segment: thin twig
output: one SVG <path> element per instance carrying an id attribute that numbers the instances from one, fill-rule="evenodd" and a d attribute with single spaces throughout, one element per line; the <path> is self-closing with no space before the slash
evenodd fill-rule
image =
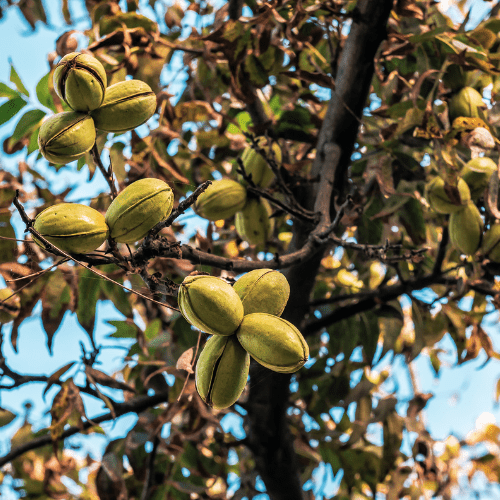
<path id="1" fill-rule="evenodd" d="M 146 471 L 146 475 L 141 496 L 141 500 L 148 500 L 150 497 L 149 493 L 153 485 L 154 479 L 154 468 L 157 451 L 160 440 L 156 434 L 153 440 L 153 447 L 148 457 L 148 465 Z"/>
<path id="2" fill-rule="evenodd" d="M 42 275 L 56 267 L 66 262 L 70 259 L 64 258 L 47 268 L 32 274 L 18 278 L 17 278 L 10 280 L 5 280 L 6 283 L 15 282 L 24 280 L 38 276 Z M 25 240 L 30 242 L 31 243 L 35 243 L 34 241 L 30 240 Z"/>
<path id="3" fill-rule="evenodd" d="M 111 161 L 111 157 L 109 163 L 109 167 L 110 168 L 106 169 L 103 164 L 96 144 L 95 142 L 92 148 L 91 153 L 95 164 L 96 164 L 109 185 L 111 193 L 111 199 L 115 199 L 117 195 L 117 191 L 115 183 L 114 178 Z"/>
<path id="4" fill-rule="evenodd" d="M 153 227 L 150 231 L 143 244 L 143 246 L 147 246 L 149 240 L 158 234 L 162 229 L 170 226 L 176 218 L 177 218 L 187 210 L 191 206 L 195 203 L 197 199 L 213 182 L 208 180 L 196 188 L 194 192 L 189 196 L 178 204 L 177 208 L 172 211 L 168 218 L 160 222 Z"/>

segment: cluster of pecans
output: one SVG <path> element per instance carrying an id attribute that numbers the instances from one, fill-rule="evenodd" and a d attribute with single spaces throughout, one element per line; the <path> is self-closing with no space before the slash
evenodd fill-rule
<path id="1" fill-rule="evenodd" d="M 93 251 L 103 244 L 106 239 L 110 237 L 119 243 L 133 243 L 145 237 L 155 225 L 169 216 L 173 207 L 174 198 L 172 190 L 169 185 L 160 179 L 152 178 L 145 178 L 134 182 L 121 191 L 110 205 L 105 215 L 90 207 L 76 203 L 63 203 L 51 206 L 40 213 L 36 218 L 33 227 L 42 236 L 61 250 L 71 253 L 81 254 Z M 34 239 L 43 248 L 44 244 Z"/>
<path id="2" fill-rule="evenodd" d="M 65 55 L 56 66 L 53 79 L 56 92 L 73 111 L 58 113 L 45 120 L 40 128 L 38 142 L 41 154 L 49 161 L 56 164 L 64 164 L 80 158 L 94 146 L 97 130 L 119 133 L 134 129 L 147 121 L 156 111 L 156 96 L 147 84 L 139 80 L 127 80 L 107 87 L 107 76 L 104 68 L 98 59 L 89 54 L 75 52 Z M 85 205 L 74 203 L 63 203 L 49 207 L 39 214 L 35 220 L 34 229 L 51 243 L 65 252 L 81 254 L 96 250 L 109 237 L 120 243 L 132 243 L 145 237 L 151 228 L 170 214 L 173 207 L 173 193 L 169 185 L 159 179 L 147 178 L 136 181 L 123 190 L 110 205 L 105 215 Z M 40 246 L 44 246 L 41 241 L 36 241 Z"/>
<path id="3" fill-rule="evenodd" d="M 44 121 L 39 132 L 38 143 L 41 154 L 49 161 L 56 164 L 66 164 L 81 157 L 93 147 L 96 137 L 96 129 L 111 132 L 119 133 L 131 130 L 146 122 L 155 112 L 157 103 L 155 94 L 147 84 L 139 80 L 129 80 L 117 83 L 108 87 L 105 69 L 97 58 L 87 54 L 75 52 L 65 55 L 57 65 L 54 72 L 54 87 L 57 93 L 73 111 L 64 112 L 53 115 Z"/>
<path id="4" fill-rule="evenodd" d="M 178 298 L 179 307 L 183 316 L 189 323 L 202 331 L 213 335 L 204 346 L 197 363 L 195 377 L 197 391 L 202 399 L 209 405 L 217 409 L 227 408 L 238 400 L 247 382 L 251 357 L 264 366 L 279 373 L 294 373 L 304 365 L 309 355 L 308 345 L 299 330 L 289 322 L 280 317 L 288 301 L 290 290 L 289 285 L 285 277 L 277 271 L 269 269 L 260 269 L 249 272 L 236 281 L 234 287 L 221 278 L 198 274 L 186 277 L 180 287 Z"/>
<path id="5" fill-rule="evenodd" d="M 203 331 L 213 335 L 204 346 L 196 366 L 196 387 L 202 399 L 213 408 L 227 408 L 239 398 L 247 381 L 251 356 L 262 365 L 277 372 L 292 373 L 300 369 L 308 359 L 309 351 L 306 341 L 296 327 L 280 317 L 288 301 L 290 290 L 287 280 L 281 273 L 270 269 L 253 270 L 240 278 L 233 287 L 221 278 L 197 274 L 186 277 L 179 289 L 178 302 L 182 314 L 190 324 Z M 135 128 L 151 117 L 156 108 L 156 96 L 145 83 L 133 80 L 118 83 L 106 88 L 106 74 L 99 61 L 88 54 L 73 53 L 65 56 L 54 71 L 54 85 L 58 94 L 74 111 L 56 114 L 42 124 L 39 136 L 40 152 L 52 163 L 66 163 L 76 159 L 91 149 L 95 141 L 96 128 L 110 132 L 121 132 Z M 69 253 L 85 253 L 95 250 L 109 237 L 119 243 L 133 243 L 145 237 L 156 224 L 168 217 L 173 207 L 173 194 L 169 185 L 158 179 L 141 179 L 129 185 L 113 201 L 104 216 L 90 207 L 75 203 L 63 203 L 45 209 L 35 218 L 34 229 L 49 242 Z M 252 244 L 264 244 L 272 231 L 271 209 L 266 200 L 247 196 L 245 182 L 241 177 L 238 181 L 226 179 L 214 182 L 198 199 L 194 208 L 203 217 L 216 221 L 236 215 L 236 229 L 241 236 Z M 266 189 L 275 177 L 265 158 L 249 146 L 241 156 L 245 168 L 255 184 Z M 271 150 L 277 160 L 281 162 L 281 149 L 274 143 Z M 43 241 L 36 242 L 44 248 Z"/>
<path id="6" fill-rule="evenodd" d="M 494 161 L 487 157 L 478 157 L 472 159 L 465 164 L 458 177 L 456 189 L 452 189 L 441 177 L 436 177 L 426 185 L 425 196 L 430 206 L 438 213 L 450 215 L 448 228 L 451 242 L 458 251 L 467 255 L 474 255 L 480 248 L 482 254 L 495 262 L 500 262 L 500 224 L 493 224 L 488 230 L 484 231 L 484 223 L 476 203 L 483 194 L 489 183 L 490 177 L 497 172 L 497 167 Z"/>
<path id="7" fill-rule="evenodd" d="M 474 255 L 480 248 L 482 254 L 495 262 L 500 262 L 500 224 L 493 224 L 488 230 L 484 231 L 484 221 L 476 204 L 485 193 L 492 175 L 497 173 L 498 168 L 494 161 L 487 157 L 475 157 L 466 163 L 458 174 L 455 185 L 451 185 L 441 177 L 436 177 L 426 184 L 425 196 L 430 206 L 438 213 L 449 215 L 449 234 L 452 245 L 460 252 L 467 255 Z M 448 105 L 449 117 L 452 127 L 458 129 L 464 124 L 477 122 L 477 126 L 486 128 L 486 106 L 480 93 L 471 85 L 475 84 L 481 86 L 488 83 L 481 80 L 481 74 L 476 71 L 472 72 L 466 71 L 456 65 L 452 65 L 448 70 L 444 79 L 446 84 L 451 87 L 454 93 Z"/>
<path id="8" fill-rule="evenodd" d="M 214 221 L 225 219 L 235 216 L 235 227 L 239 236 L 250 244 L 262 247 L 270 237 L 274 229 L 274 221 L 271 217 L 272 211 L 270 204 L 263 198 L 252 196 L 247 196 L 246 183 L 240 176 L 239 181 L 228 179 L 216 180 L 197 200 L 193 208 L 198 215 L 209 220 Z M 242 155 L 242 161 L 246 172 L 252 179 L 256 186 L 263 188 L 269 187 L 274 178 L 274 173 L 263 156 L 251 146 L 247 146 Z M 274 141 L 270 149 L 277 162 L 281 162 L 282 153 L 278 144 Z M 265 137 L 260 137 L 257 142 L 259 147 L 264 147 Z"/>

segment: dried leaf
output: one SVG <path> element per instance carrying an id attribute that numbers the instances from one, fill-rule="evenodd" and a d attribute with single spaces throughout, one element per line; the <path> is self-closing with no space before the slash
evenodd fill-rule
<path id="1" fill-rule="evenodd" d="M 119 381 L 108 375 L 87 365 L 85 368 L 85 372 L 88 378 L 94 383 L 113 388 L 132 392 L 136 392 L 134 388 L 123 382 Z"/>
<path id="2" fill-rule="evenodd" d="M 15 419 L 17 415 L 7 410 L 0 407 L 0 427 L 3 427 L 7 425 Z"/>
<path id="3" fill-rule="evenodd" d="M 182 353 L 180 357 L 178 359 L 176 364 L 176 368 L 179 369 L 184 370 L 191 374 L 195 372 L 193 371 L 192 367 L 192 363 L 194 355 L 194 348 L 190 348 Z"/>
<path id="4" fill-rule="evenodd" d="M 59 369 L 51 375 L 50 376 L 47 381 L 47 385 L 43 392 L 42 396 L 45 397 L 45 395 L 50 388 L 53 384 L 58 382 L 61 376 L 75 364 L 75 362 L 70 362 Z"/>

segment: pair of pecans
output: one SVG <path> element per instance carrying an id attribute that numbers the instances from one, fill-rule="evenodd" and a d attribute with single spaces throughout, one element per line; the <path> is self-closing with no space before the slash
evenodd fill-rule
<path id="1" fill-rule="evenodd" d="M 133 243 L 144 238 L 155 225 L 169 216 L 173 208 L 174 196 L 171 187 L 162 180 L 154 178 L 145 178 L 134 182 L 125 188 L 111 203 L 105 215 L 90 207 L 76 203 L 63 203 L 51 206 L 40 213 L 35 219 L 34 227 L 43 237 L 63 251 L 71 253 L 82 254 L 97 250 L 109 236 L 119 243 Z M 44 243 L 34 240 L 44 249 Z"/>
<path id="2" fill-rule="evenodd" d="M 99 60 L 90 55 L 82 53 L 71 53 L 61 59 L 54 70 L 54 87 L 57 94 L 74 110 L 53 115 L 43 122 L 39 132 L 38 143 L 40 151 L 47 160 L 56 164 L 66 164 L 81 157 L 92 148 L 95 142 L 97 129 L 109 132 L 121 133 L 133 129 L 146 122 L 156 111 L 156 96 L 147 84 L 139 80 L 127 80 L 107 87 L 107 79 L 105 70 Z"/>
<path id="3" fill-rule="evenodd" d="M 238 174 L 238 181 L 230 179 L 215 180 L 210 187 L 199 196 L 193 208 L 198 215 L 209 220 L 214 221 L 225 219 L 235 216 L 235 227 L 239 236 L 250 244 L 262 248 L 272 235 L 274 228 L 274 220 L 271 216 L 272 208 L 266 199 L 255 196 L 247 196 L 246 181 Z M 251 146 L 246 146 L 241 158 L 246 174 L 250 176 L 255 185 L 264 188 L 269 187 L 274 179 L 274 173 L 263 156 Z M 277 163 L 281 163 L 282 157 L 281 149 L 276 141 L 267 147 Z M 263 136 L 256 140 L 259 148 L 265 148 L 267 141 Z"/>

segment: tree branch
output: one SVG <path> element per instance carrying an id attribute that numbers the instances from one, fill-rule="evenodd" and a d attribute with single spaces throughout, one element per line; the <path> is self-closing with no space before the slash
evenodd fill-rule
<path id="1" fill-rule="evenodd" d="M 141 396 L 124 403 L 115 403 L 114 412 L 109 412 L 93 418 L 84 423 L 82 427 L 73 426 L 63 432 L 60 438 L 64 439 L 73 435 L 89 429 L 97 424 L 114 419 L 125 414 L 133 412 L 138 414 L 149 408 L 168 401 L 168 391 L 158 393 L 153 396 Z M 3 457 L 0 458 L 0 467 L 20 456 L 24 453 L 53 443 L 50 435 L 46 435 L 27 442 L 13 449 Z"/>
<path id="2" fill-rule="evenodd" d="M 298 221 L 294 222 L 293 237 L 289 247 L 291 254 L 281 257 L 279 261 L 285 261 L 299 251 L 304 256 L 284 272 L 289 282 L 291 292 L 287 307 L 281 317 L 300 327 L 308 312 L 308 298 L 312 290 L 324 251 L 331 245 L 331 240 L 319 238 L 326 230 L 330 235 L 333 230 L 330 212 L 333 205 L 332 192 L 342 196 L 344 192 L 344 179 L 350 159 L 374 70 L 374 57 L 380 43 L 385 37 L 386 25 L 392 6 L 392 0 L 360 0 L 358 4 L 359 16 L 355 17 L 339 64 L 338 81 L 321 128 L 317 149 L 317 155 L 312 167 L 311 176 L 320 178 L 320 182 L 307 186 L 303 198 L 298 200 L 306 209 L 321 213 L 321 219 L 312 233 Z M 286 420 L 286 410 L 289 404 L 289 388 L 290 376 L 271 372 L 264 368 L 252 366 L 250 373 L 251 380 L 259 380 L 259 373 L 265 371 L 267 384 L 251 384 L 248 403 L 248 444 L 254 455 L 257 469 L 266 486 L 267 492 L 272 500 L 303 500 L 303 492 L 291 435 Z"/>

